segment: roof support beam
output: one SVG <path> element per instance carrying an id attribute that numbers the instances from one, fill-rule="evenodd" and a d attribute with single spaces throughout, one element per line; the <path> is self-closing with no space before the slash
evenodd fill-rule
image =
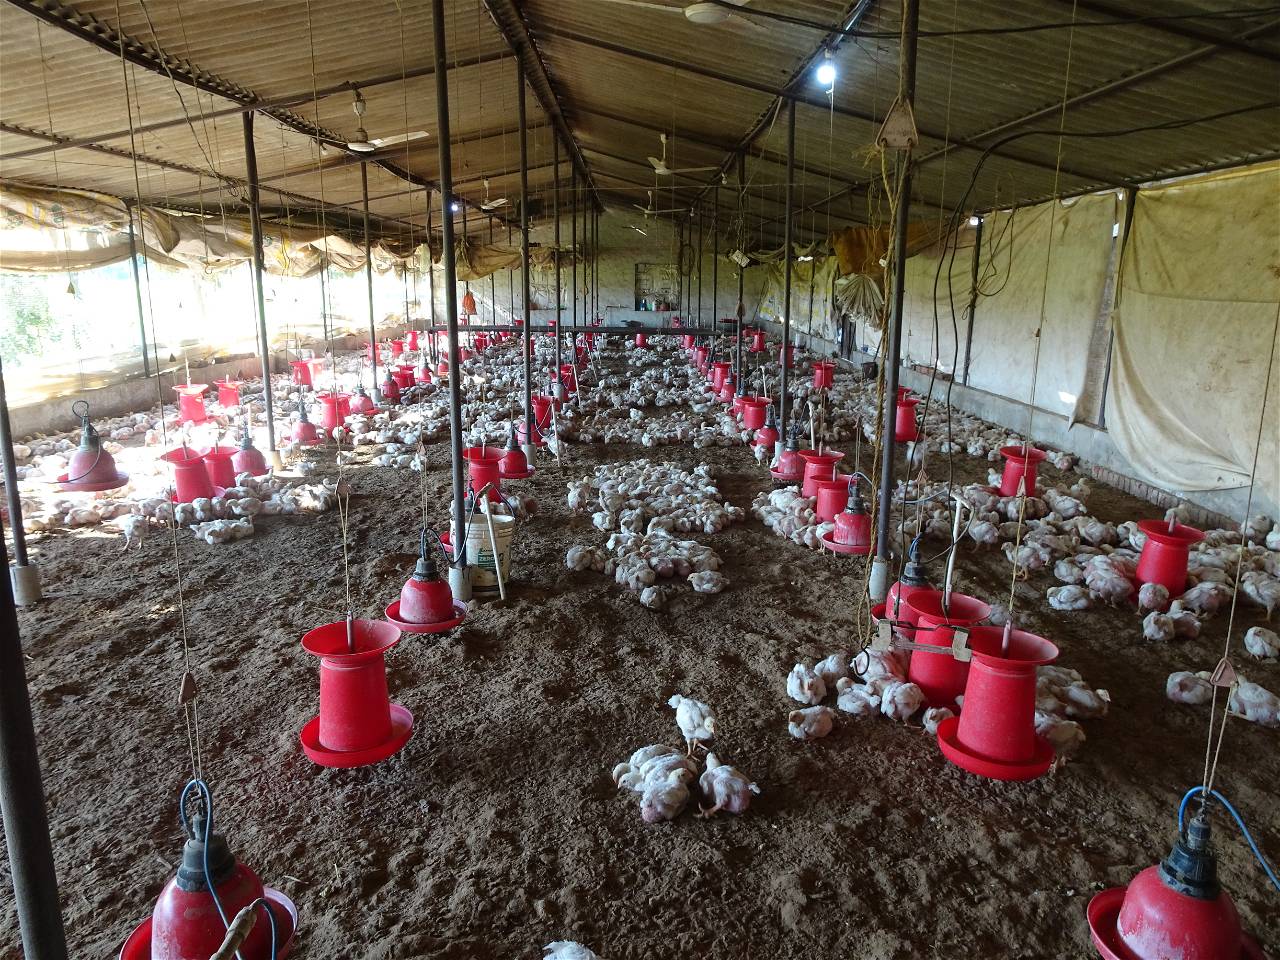
<path id="1" fill-rule="evenodd" d="M 1218 46 L 1274 63 L 1280 63 L 1280 52 L 1255 46 L 1248 39 L 1232 36 L 1226 36 L 1202 29 L 1185 21 L 1155 21 L 1133 25 L 1206 44 Z M 1133 17 L 1133 11 L 1102 0 L 1057 0 L 1068 6 L 1074 6 L 1082 10 L 1121 20 Z"/>

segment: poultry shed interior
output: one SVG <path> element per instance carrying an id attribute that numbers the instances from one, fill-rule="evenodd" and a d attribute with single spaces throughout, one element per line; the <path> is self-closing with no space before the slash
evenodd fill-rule
<path id="1" fill-rule="evenodd" d="M 0 516 L 8 576 L 0 579 L 0 960 L 408 960 L 612 960 L 991 957 L 1216 960 L 1280 959 L 1280 362 L 1280 4 L 1247 0 L 365 0 L 5 0 L 0 3 Z"/>

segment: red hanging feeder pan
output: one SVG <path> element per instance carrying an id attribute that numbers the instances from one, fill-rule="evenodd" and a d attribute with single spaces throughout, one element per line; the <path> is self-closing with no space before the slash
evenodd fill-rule
<path id="1" fill-rule="evenodd" d="M 806 497 L 816 497 L 818 492 L 817 484 L 821 481 L 835 479 L 835 464 L 845 456 L 844 452 L 834 451 L 821 452 L 814 450 L 800 450 L 799 455 L 804 461 L 802 489 L 802 495 Z"/>
<path id="2" fill-rule="evenodd" d="M 1054 760 L 1054 747 L 1035 731 L 1036 667 L 1055 661 L 1059 650 L 1048 640 L 1021 630 L 1009 630 L 1006 648 L 1004 627 L 975 626 L 970 628 L 968 645 L 972 650 L 961 715 L 944 720 L 937 730 L 938 745 L 948 761 L 975 775 L 1003 781 L 1023 781 L 1037 778 L 1048 771 Z"/>
<path id="3" fill-rule="evenodd" d="M 465 603 L 454 600 L 449 584 L 441 577 L 429 544 L 429 534 L 444 549 L 437 532 L 424 527 L 421 533 L 420 554 L 413 573 L 403 587 L 399 598 L 385 609 L 386 618 L 403 632 L 415 634 L 441 633 L 457 626 L 465 620 L 467 609 Z"/>
<path id="4" fill-rule="evenodd" d="M 243 960 L 272 960 L 273 925 L 275 936 L 274 960 L 284 960 L 292 948 L 299 915 L 292 901 L 282 892 L 265 886 L 252 869 L 236 860 L 223 836 L 213 830 L 208 789 L 202 781 L 191 781 L 183 791 L 183 801 L 196 784 L 202 789 L 206 808 L 188 821 L 180 806 L 181 821 L 186 838 L 179 869 L 160 894 L 152 914 L 130 933 L 119 953 L 120 960 L 207 960 L 223 945 L 228 925 L 242 909 L 257 902 L 255 922 L 235 954 Z M 271 921 L 264 915 L 269 909 Z"/>
<path id="5" fill-rule="evenodd" d="M 1094 896 L 1087 906 L 1087 918 L 1094 947 L 1105 960 L 1266 960 L 1265 952 L 1252 937 L 1243 932 L 1232 898 L 1218 885 L 1208 820 L 1203 810 L 1193 818 L 1163 861 L 1142 871 L 1125 887 L 1107 889 Z"/>
<path id="6" fill-rule="evenodd" d="M 1020 481 L 1025 481 L 1025 494 L 1029 497 L 1036 496 L 1037 465 L 1048 456 L 1043 450 L 1024 444 L 1001 447 L 999 452 L 1006 460 L 999 490 L 1002 496 L 1009 497 L 1018 495 Z"/>
<path id="7" fill-rule="evenodd" d="M 222 488 L 214 486 L 208 472 L 203 456 L 184 444 L 161 455 L 159 459 L 171 464 L 174 469 L 175 492 L 172 498 L 175 503 L 189 503 L 196 499 L 220 496 L 226 491 Z"/>
<path id="8" fill-rule="evenodd" d="M 833 386 L 836 364 L 832 361 L 816 361 L 813 366 L 813 386 L 815 390 L 829 389 Z"/>
<path id="9" fill-rule="evenodd" d="M 240 389 L 245 381 L 228 379 L 215 381 L 218 393 L 218 403 L 225 408 L 240 405 Z"/>
<path id="10" fill-rule="evenodd" d="M 318 766 L 349 768 L 377 763 L 399 751 L 409 739 L 413 725 L 412 712 L 388 699 L 384 654 L 400 640 L 401 630 L 391 622 L 356 619 L 326 624 L 308 632 L 302 639 L 303 649 L 320 658 L 320 714 L 307 723 L 299 734 L 304 753 Z"/>
<path id="11" fill-rule="evenodd" d="M 722 404 L 730 405 L 734 403 L 735 386 L 733 377 L 731 373 L 727 373 L 722 381 L 717 397 Z"/>
<path id="12" fill-rule="evenodd" d="M 208 388 L 208 384 L 188 384 L 176 385 L 171 388 L 179 395 L 179 410 L 178 423 L 188 422 L 194 424 L 206 422 L 208 418 L 203 395 Z"/>
<path id="13" fill-rule="evenodd" d="M 352 414 L 367 414 L 375 411 L 375 405 L 362 384 L 358 384 L 350 401 L 350 410 Z"/>
<path id="14" fill-rule="evenodd" d="M 770 475 L 775 481 L 790 485 L 798 483 L 803 479 L 805 468 L 805 462 L 798 448 L 798 432 L 793 430 L 782 453 L 778 458 L 774 467 L 770 468 Z"/>
<path id="15" fill-rule="evenodd" d="M 306 405 L 305 401 L 299 404 L 299 418 L 292 430 L 291 437 L 293 441 L 305 446 L 314 446 L 323 443 L 323 439 L 320 435 L 315 425 L 309 421 L 306 410 Z"/>
<path id="16" fill-rule="evenodd" d="M 528 479 L 534 475 L 535 469 L 529 464 L 525 455 L 518 442 L 516 428 L 513 423 L 510 433 L 508 444 L 499 465 L 499 477 L 504 480 L 511 480 Z"/>
<path id="17" fill-rule="evenodd" d="M 307 387 L 313 387 L 313 382 L 312 376 L 313 370 L 312 360 L 307 359 L 300 359 L 288 362 L 292 369 L 292 381 L 295 385 Z"/>
<path id="18" fill-rule="evenodd" d="M 916 591 L 907 603 L 915 615 L 915 642 L 943 648 L 938 654 L 912 651 L 907 678 L 920 687 L 931 707 L 953 707 L 956 697 L 964 693 L 969 671 L 969 663 L 954 659 L 950 654 L 956 626 L 969 628 L 990 616 L 991 607 L 981 600 L 957 593 L 950 594 L 945 610 L 942 591 Z"/>
<path id="19" fill-rule="evenodd" d="M 860 495 L 859 481 L 856 476 L 853 481 L 852 491 L 847 494 L 847 506 L 844 511 L 836 515 L 834 520 L 835 526 L 834 530 L 819 537 L 823 547 L 839 554 L 850 555 L 867 555 L 871 548 L 870 536 L 871 528 L 870 517 L 865 504 Z"/>
<path id="20" fill-rule="evenodd" d="M 648 347 L 648 335 L 645 333 L 637 333 L 635 336 L 635 348 L 644 348 Z"/>
<path id="21" fill-rule="evenodd" d="M 732 365 L 730 361 L 715 361 L 710 364 L 708 374 L 713 392 L 719 394 L 721 390 L 724 380 L 729 373 Z"/>
<path id="22" fill-rule="evenodd" d="M 760 397 L 756 400 L 765 401 L 765 421 L 763 426 L 757 430 L 752 441 L 752 446 L 762 446 L 773 450 L 779 437 L 774 409 L 771 402 L 766 398 Z M 744 421 L 746 416 L 746 411 L 744 407 Z"/>
<path id="23" fill-rule="evenodd" d="M 419 349 L 419 331 L 415 329 L 407 329 L 404 335 L 404 339 L 408 350 L 415 351 Z"/>
<path id="24" fill-rule="evenodd" d="M 751 431 L 758 431 L 765 427 L 767 418 L 767 411 L 770 406 L 770 402 L 768 398 L 756 396 L 743 396 L 740 405 L 743 429 Z"/>
<path id="25" fill-rule="evenodd" d="M 321 411 L 320 426 L 326 435 L 332 435 L 332 431 L 343 423 L 351 410 L 351 397 L 347 394 L 324 391 L 315 393 L 315 398 L 321 404 Z"/>
<path id="26" fill-rule="evenodd" d="M 393 404 L 399 403 L 401 399 L 401 392 L 399 384 L 393 376 L 390 370 L 388 370 L 382 383 L 380 389 L 384 403 Z"/>
<path id="27" fill-rule="evenodd" d="M 765 330 L 756 328 L 751 331 L 751 342 L 748 349 L 751 354 L 764 352 L 767 348 Z"/>
<path id="28" fill-rule="evenodd" d="M 236 473 L 248 473 L 254 476 L 266 475 L 269 471 L 264 455 L 252 443 L 251 431 L 246 421 L 239 448 L 232 456 L 231 463 Z"/>
<path id="29" fill-rule="evenodd" d="M 1139 530 L 1147 536 L 1137 566 L 1136 576 L 1140 583 L 1159 583 L 1167 588 L 1171 598 L 1177 598 L 1185 592 L 1187 583 L 1187 569 L 1190 546 L 1204 539 L 1204 532 L 1189 525 L 1153 520 L 1143 520 L 1138 523 Z"/>
<path id="30" fill-rule="evenodd" d="M 833 523 L 849 502 L 849 478 L 838 476 L 833 479 L 815 481 L 815 513 L 819 523 Z"/>
<path id="31" fill-rule="evenodd" d="M 89 405 L 85 400 L 78 400 L 72 406 L 73 413 L 81 418 L 82 430 L 80 445 L 69 459 L 67 471 L 56 479 L 60 490 L 70 492 L 94 492 L 114 489 L 125 485 L 129 479 L 128 475 L 118 469 L 111 454 L 104 449 L 99 435 L 89 420 Z"/>

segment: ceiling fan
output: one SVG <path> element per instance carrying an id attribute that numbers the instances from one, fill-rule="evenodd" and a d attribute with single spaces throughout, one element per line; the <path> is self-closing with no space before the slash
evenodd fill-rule
<path id="1" fill-rule="evenodd" d="M 674 169 L 666 167 L 666 151 L 668 140 L 666 133 L 659 133 L 662 146 L 662 158 L 650 156 L 647 158 L 657 175 L 664 176 L 713 171 L 720 169 L 715 166 L 708 166 Z"/>
<path id="2" fill-rule="evenodd" d="M 642 212 L 646 218 L 652 215 L 659 215 L 663 214 L 688 212 L 688 208 L 684 207 L 671 208 L 667 209 L 653 209 L 653 190 L 646 191 L 648 198 L 648 202 L 647 206 L 642 206 L 638 204 L 633 204 L 634 207 Z"/>
<path id="3" fill-rule="evenodd" d="M 483 178 L 484 194 L 484 198 L 479 207 L 485 211 L 491 211 L 499 208 L 505 205 L 509 202 L 506 196 L 490 199 L 489 195 L 490 183 L 488 178 Z"/>
<path id="4" fill-rule="evenodd" d="M 366 103 L 358 89 L 354 95 L 353 110 L 360 123 L 352 140 L 345 143 L 348 149 L 355 152 L 369 154 L 379 149 L 430 136 L 427 131 L 417 131 L 391 135 L 387 137 L 371 139 L 361 123 L 366 109 Z"/>
<path id="5" fill-rule="evenodd" d="M 611 0 L 611 2 L 620 3 L 630 6 L 682 13 L 690 22 L 701 25 L 716 25 L 732 20 L 759 29 L 766 29 L 749 18 L 749 10 L 743 14 L 735 13 L 719 3 L 701 2 L 692 2 L 679 7 L 643 0 Z M 744 8 L 751 0 L 727 0 L 728 3 Z"/>

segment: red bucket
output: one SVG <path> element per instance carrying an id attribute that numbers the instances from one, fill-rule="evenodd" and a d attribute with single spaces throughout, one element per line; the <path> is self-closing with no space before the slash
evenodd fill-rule
<path id="1" fill-rule="evenodd" d="M 991 607 L 983 601 L 961 594 L 950 594 L 948 609 L 944 613 L 941 591 L 921 591 L 912 594 L 909 604 L 916 614 L 916 628 L 914 640 L 918 643 L 944 648 L 945 652 L 934 654 L 914 650 L 910 659 L 908 678 L 922 689 L 930 706 L 953 708 L 956 696 L 963 695 L 970 665 L 954 659 L 950 654 L 955 627 L 969 627 L 990 616 Z"/>
<path id="2" fill-rule="evenodd" d="M 203 456 L 191 448 L 183 446 L 169 451 L 161 455 L 160 459 L 171 464 L 174 469 L 175 490 L 174 501 L 180 503 L 187 503 L 200 498 L 212 498 L 215 493 Z"/>
<path id="3" fill-rule="evenodd" d="M 1136 576 L 1140 583 L 1157 583 L 1166 587 L 1172 599 L 1180 596 L 1186 591 L 1187 571 L 1190 546 L 1204 539 L 1204 533 L 1198 529 L 1184 524 L 1175 523 L 1172 530 L 1168 522 L 1153 520 L 1143 520 L 1138 523 L 1139 530 L 1147 536 L 1137 566 Z"/>
<path id="4" fill-rule="evenodd" d="M 821 480 L 831 480 L 835 478 L 835 464 L 845 456 L 844 452 L 830 451 L 821 454 L 814 450 L 803 450 L 798 451 L 805 464 L 803 474 L 802 496 L 815 497 L 817 493 L 817 483 Z"/>
<path id="5" fill-rule="evenodd" d="M 917 398 L 905 397 L 897 402 L 895 417 L 895 442 L 914 442 L 919 436 L 915 410 L 916 405 L 921 401 Z"/>
<path id="6" fill-rule="evenodd" d="M 813 367 L 813 387 L 818 390 L 831 388 L 833 384 L 836 365 L 833 361 L 817 361 Z"/>
<path id="7" fill-rule="evenodd" d="M 176 385 L 172 387 L 179 397 L 179 421 L 197 424 L 206 422 L 208 418 L 203 395 L 208 388 L 208 384 L 194 384 L 189 383 L 182 385 Z"/>
<path id="8" fill-rule="evenodd" d="M 466 447 L 461 454 L 467 465 L 471 490 L 477 493 L 488 484 L 492 484 L 493 488 L 489 494 L 489 499 L 495 501 L 499 499 L 501 478 L 500 473 L 504 452 L 500 447 Z"/>
<path id="9" fill-rule="evenodd" d="M 203 456 L 206 471 L 210 480 L 215 486 L 224 488 L 235 486 L 236 471 L 232 461 L 234 455 L 238 452 L 237 448 L 226 446 L 215 446 L 205 450 Z"/>
<path id="10" fill-rule="evenodd" d="M 820 523 L 834 522 L 839 514 L 844 510 L 848 502 L 849 488 L 848 479 L 815 480 L 816 496 L 815 513 Z"/>
<path id="11" fill-rule="evenodd" d="M 1007 497 L 1018 495 L 1020 481 L 1025 482 L 1025 494 L 1029 497 L 1036 497 L 1037 464 L 1048 456 L 1045 452 L 1035 447 L 1019 445 L 1001 447 L 1000 452 L 1006 459 L 1000 486 L 1001 495 Z"/>

